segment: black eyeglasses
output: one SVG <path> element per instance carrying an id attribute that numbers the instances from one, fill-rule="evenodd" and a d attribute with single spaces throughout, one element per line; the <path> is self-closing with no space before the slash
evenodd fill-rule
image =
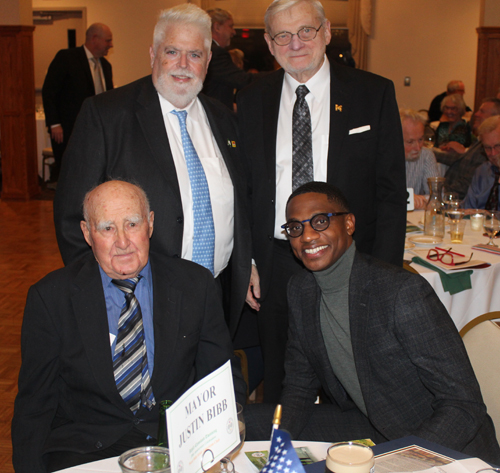
<path id="1" fill-rule="evenodd" d="M 288 236 L 294 238 L 298 237 L 302 235 L 304 230 L 304 225 L 306 222 L 310 222 L 311 227 L 315 230 L 319 232 L 326 230 L 330 224 L 330 217 L 340 216 L 349 214 L 351 212 L 334 212 L 332 213 L 320 213 L 315 215 L 309 219 L 301 221 L 291 221 L 281 226 L 287 232 Z"/>
<path id="2" fill-rule="evenodd" d="M 274 37 L 271 38 L 277 45 L 282 46 L 286 46 L 291 42 L 294 35 L 297 35 L 300 40 L 306 42 L 315 39 L 319 30 L 322 26 L 321 24 L 320 27 L 316 29 L 315 27 L 310 26 L 306 26 L 298 30 L 296 34 L 289 32 L 285 31 L 277 33 Z"/>

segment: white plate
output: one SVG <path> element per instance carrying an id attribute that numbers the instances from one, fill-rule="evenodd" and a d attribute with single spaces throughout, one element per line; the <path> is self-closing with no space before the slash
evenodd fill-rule
<path id="1" fill-rule="evenodd" d="M 416 245 L 412 242 L 407 240 L 405 240 L 405 247 L 404 245 L 405 250 L 408 249 L 414 248 L 415 246 Z"/>
<path id="2" fill-rule="evenodd" d="M 409 238 L 410 241 L 419 246 L 432 246 L 437 245 L 443 242 L 443 238 L 424 235 L 417 235 L 419 236 L 414 236 Z"/>

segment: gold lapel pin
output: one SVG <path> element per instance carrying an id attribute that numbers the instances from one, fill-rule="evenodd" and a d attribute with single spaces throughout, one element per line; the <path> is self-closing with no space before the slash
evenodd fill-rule
<path id="1" fill-rule="evenodd" d="M 342 112 L 342 105 L 335 104 L 335 111 Z"/>

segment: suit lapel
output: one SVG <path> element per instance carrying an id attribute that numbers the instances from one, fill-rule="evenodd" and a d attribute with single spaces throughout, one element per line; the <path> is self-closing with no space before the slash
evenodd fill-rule
<path id="1" fill-rule="evenodd" d="M 233 183 L 239 178 L 235 168 L 235 164 L 230 154 L 229 149 L 236 137 L 235 130 L 231 136 L 226 136 L 223 131 L 224 127 L 221 126 L 226 119 L 226 117 L 221 114 L 219 110 L 212 106 L 206 96 L 202 94 L 198 96 L 207 116 L 211 130 L 214 137 L 220 150 L 229 173 Z"/>
<path id="2" fill-rule="evenodd" d="M 313 354 L 315 363 L 317 367 L 315 372 L 320 373 L 324 376 L 326 387 L 341 408 L 349 408 L 353 406 L 349 400 L 346 405 L 347 398 L 347 394 L 335 375 L 331 366 L 321 328 L 320 313 L 320 306 L 321 292 L 312 272 L 304 280 L 301 290 L 301 310 L 304 324 L 303 326 L 305 334 L 303 338 L 308 345 L 308 351 Z"/>
<path id="3" fill-rule="evenodd" d="M 342 77 L 341 70 L 332 62 L 330 62 L 330 120 L 329 143 L 327 173 L 327 182 L 335 182 L 333 179 L 336 173 L 336 169 L 339 164 L 337 158 L 341 152 L 344 137 L 348 135 L 348 128 L 350 109 L 350 98 L 351 94 L 348 94 L 349 86 Z"/>
<path id="4" fill-rule="evenodd" d="M 109 397 L 116 406 L 121 406 L 125 412 L 132 413 L 119 394 L 115 384 L 110 347 L 109 331 L 103 287 L 97 263 L 92 255 L 88 255 L 86 262 L 75 279 L 71 295 L 71 301 L 87 358 L 95 378 L 103 393 Z"/>
<path id="5" fill-rule="evenodd" d="M 349 287 L 349 305 L 351 341 L 356 369 L 361 389 L 365 400 L 370 399 L 370 382 L 369 363 L 366 363 L 370 356 L 367 350 L 369 339 L 369 303 L 371 295 L 371 286 L 370 267 L 359 253 L 356 253 L 351 273 Z"/>
<path id="6" fill-rule="evenodd" d="M 261 105 L 261 110 L 263 117 L 262 123 L 263 123 L 264 148 L 265 158 L 267 169 L 271 182 L 276 182 L 276 145 L 280 103 L 283 85 L 284 75 L 283 69 L 272 75 L 273 80 L 266 83 L 265 87 L 262 92 Z"/>
<path id="7" fill-rule="evenodd" d="M 151 80 L 147 80 L 144 84 L 137 98 L 137 106 L 136 115 L 153 157 L 158 167 L 162 172 L 165 178 L 169 183 L 169 188 L 172 189 L 172 195 L 176 196 L 180 204 L 180 191 L 174 162 L 170 147 L 159 100 L 157 92 Z"/>
<path id="8" fill-rule="evenodd" d="M 82 46 L 80 47 L 79 48 L 80 52 L 79 59 L 83 71 L 84 71 L 87 82 L 88 81 L 90 89 L 94 92 L 92 93 L 95 94 L 95 88 L 92 73 L 90 67 L 89 60 L 87 57 L 85 50 L 83 46 Z"/>
<path id="9" fill-rule="evenodd" d="M 170 378 L 164 374 L 169 372 L 171 361 L 174 357 L 179 330 L 182 305 L 182 293 L 176 289 L 172 287 L 170 280 L 171 276 L 160 264 L 156 264 L 154 257 L 150 257 L 153 282 L 153 318 L 155 347 L 154 364 L 154 369 L 151 381 L 153 386 L 153 392 L 160 392 L 166 389 L 164 385 L 165 380 Z M 162 400 L 157 398 L 158 401 Z"/>

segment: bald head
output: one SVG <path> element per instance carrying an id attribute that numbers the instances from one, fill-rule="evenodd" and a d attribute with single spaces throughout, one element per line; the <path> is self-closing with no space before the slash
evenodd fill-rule
<path id="1" fill-rule="evenodd" d="M 110 48 L 113 48 L 113 41 L 111 29 L 107 25 L 100 23 L 94 23 L 87 29 L 85 45 L 93 55 L 94 57 L 99 58 L 107 55 Z"/>
<path id="2" fill-rule="evenodd" d="M 97 261 L 105 273 L 110 277 L 116 279 L 123 279 L 136 277 L 147 264 L 149 255 L 149 240 L 153 232 L 154 213 L 150 211 L 147 196 L 140 187 L 123 181 L 108 181 L 89 191 L 85 197 L 83 208 L 85 220 L 81 222 L 81 229 L 87 242 L 91 247 Z"/>

